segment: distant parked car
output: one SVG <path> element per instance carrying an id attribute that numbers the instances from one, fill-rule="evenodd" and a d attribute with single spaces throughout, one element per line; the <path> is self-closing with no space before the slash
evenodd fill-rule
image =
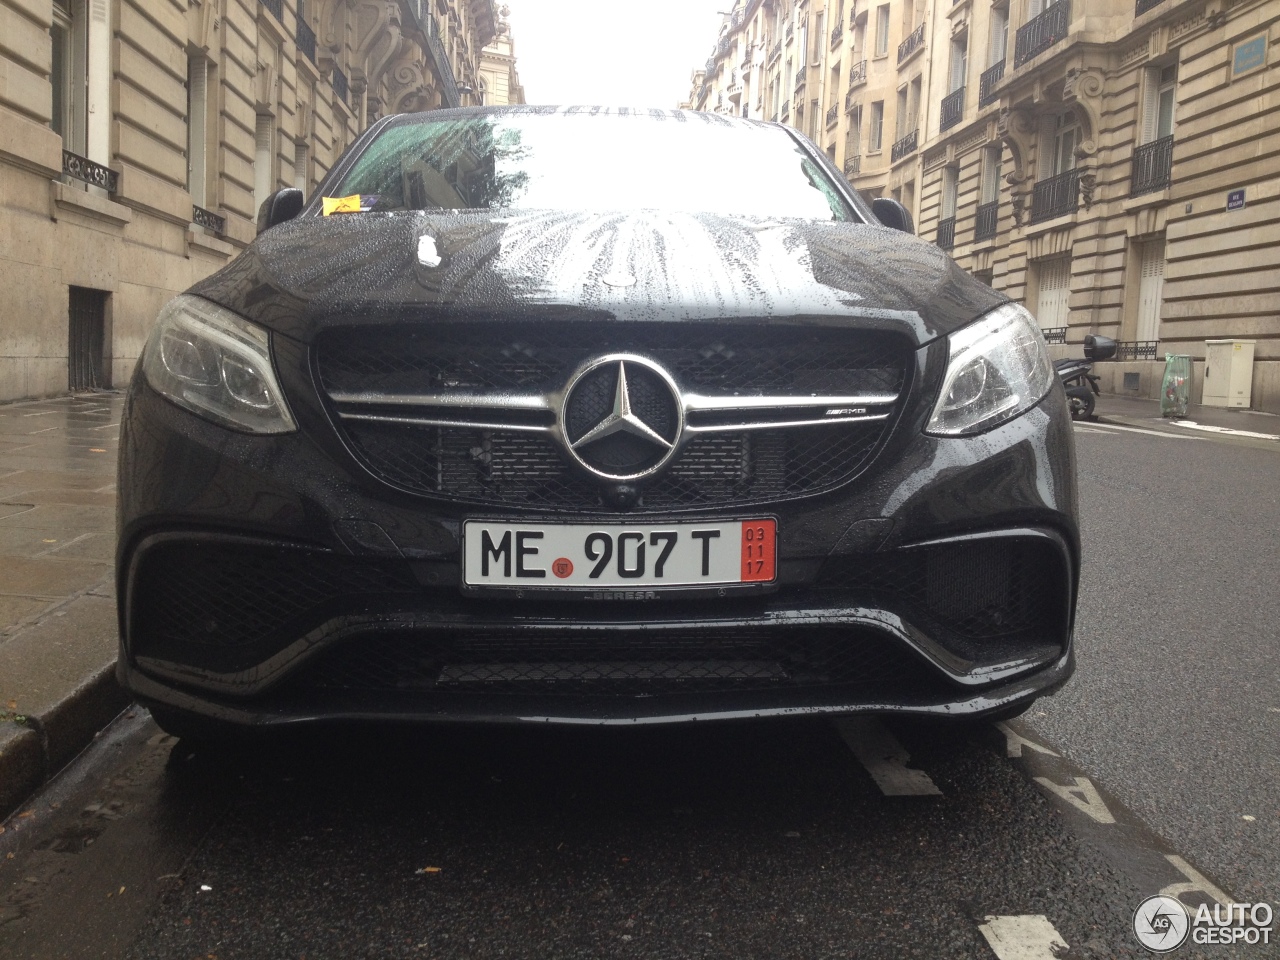
<path id="1" fill-rule="evenodd" d="M 358 139 L 310 199 L 285 189 L 263 204 L 259 237 L 240 257 L 162 308 L 128 392 L 119 478 L 120 680 L 173 732 L 318 719 L 488 720 L 623 723 L 866 711 L 961 717 L 1014 713 L 1069 678 L 1079 552 L 1072 433 L 1066 402 L 1034 319 L 911 233 L 911 217 L 893 200 L 867 205 L 810 142 L 783 126 L 689 112 L 494 107 L 385 117 Z"/>

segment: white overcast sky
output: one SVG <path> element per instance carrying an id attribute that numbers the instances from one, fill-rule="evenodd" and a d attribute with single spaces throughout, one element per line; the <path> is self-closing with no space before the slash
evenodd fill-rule
<path id="1" fill-rule="evenodd" d="M 510 21 L 520 77 L 530 104 L 594 104 L 675 108 L 688 95 L 692 70 L 704 63 L 715 47 L 721 18 L 715 11 L 731 9 L 732 0 L 506 0 L 511 9 Z"/>

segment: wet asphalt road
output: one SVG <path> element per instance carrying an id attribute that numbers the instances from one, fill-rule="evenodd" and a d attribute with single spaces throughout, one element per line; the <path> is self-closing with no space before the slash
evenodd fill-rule
<path id="1" fill-rule="evenodd" d="M 886 726 L 937 794 L 887 797 L 831 721 L 806 721 L 637 730 L 448 729 L 313 735 L 238 751 L 199 750 L 161 735 L 140 710 L 122 719 L 0 835 L 0 958 L 701 957 L 991 958 L 996 955 L 979 929 L 988 916 L 1045 917 L 1073 958 L 1144 957 L 1130 930 L 1132 912 L 1142 897 L 1187 878 L 1168 858 L 1179 854 L 1236 898 L 1280 901 L 1280 807 L 1274 589 L 1277 473 L 1280 452 L 1217 440 L 1185 441 L 1090 429 L 1078 435 L 1089 558 L 1080 615 L 1080 672 L 1068 689 L 1013 726 L 1031 745 L 989 726 L 957 730 L 892 722 Z M 1280 957 L 1280 947 L 1202 948 L 1187 944 L 1174 957 Z M 1171 471 L 1200 492 L 1195 500 L 1170 494 Z M 1182 576 L 1171 578 L 1162 550 L 1172 546 Z"/>

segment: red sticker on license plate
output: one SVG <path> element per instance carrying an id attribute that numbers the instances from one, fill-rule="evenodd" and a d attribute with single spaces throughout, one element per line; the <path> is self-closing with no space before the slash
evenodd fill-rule
<path id="1" fill-rule="evenodd" d="M 741 581 L 746 582 L 774 581 L 776 566 L 776 522 L 772 519 L 743 521 L 742 526 L 741 560 L 742 566 Z"/>

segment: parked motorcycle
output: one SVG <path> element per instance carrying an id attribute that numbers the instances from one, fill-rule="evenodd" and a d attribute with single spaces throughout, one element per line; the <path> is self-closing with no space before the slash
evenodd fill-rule
<path id="1" fill-rule="evenodd" d="M 1094 362 L 1114 357 L 1117 347 L 1116 340 L 1098 335 L 1087 335 L 1084 340 L 1084 358 L 1064 358 L 1054 362 L 1055 369 L 1065 388 L 1073 420 L 1091 419 L 1095 408 L 1095 397 L 1100 395 L 1099 377 L 1091 373 Z"/>

